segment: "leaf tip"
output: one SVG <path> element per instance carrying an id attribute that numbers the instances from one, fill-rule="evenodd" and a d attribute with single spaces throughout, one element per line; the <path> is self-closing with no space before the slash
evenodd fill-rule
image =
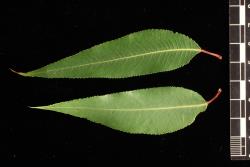
<path id="1" fill-rule="evenodd" d="M 46 106 L 35 106 L 37 107 L 28 106 L 29 108 L 34 109 L 44 109 L 42 110 L 46 109 Z"/>
<path id="2" fill-rule="evenodd" d="M 18 72 L 10 68 L 9 69 L 9 70 L 16 74 L 23 76 L 30 76 L 28 73 Z"/>

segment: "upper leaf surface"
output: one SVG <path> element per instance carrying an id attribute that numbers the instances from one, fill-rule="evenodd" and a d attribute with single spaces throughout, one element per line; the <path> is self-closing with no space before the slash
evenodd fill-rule
<path id="1" fill-rule="evenodd" d="M 195 55 L 201 51 L 201 50 L 197 43 L 185 35 L 166 30 L 156 29 L 151 29 L 130 34 L 118 39 L 103 43 L 82 51 L 72 56 L 65 58 L 41 68 L 30 72 L 19 74 L 26 76 L 31 76 L 49 78 L 120 78 L 136 76 L 150 74 L 160 72 L 173 70 L 183 66 L 183 65 L 188 64 Z"/>

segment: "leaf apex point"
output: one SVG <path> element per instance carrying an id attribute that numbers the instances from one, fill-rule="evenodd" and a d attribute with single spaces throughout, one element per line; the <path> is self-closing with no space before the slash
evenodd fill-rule
<path id="1" fill-rule="evenodd" d="M 29 108 L 36 109 L 46 109 L 46 107 L 44 106 L 38 106 L 32 107 L 34 106 L 28 106 Z"/>
<path id="2" fill-rule="evenodd" d="M 31 76 L 27 74 L 29 73 L 18 72 L 10 68 L 9 69 L 9 70 L 16 74 L 23 76 Z"/>

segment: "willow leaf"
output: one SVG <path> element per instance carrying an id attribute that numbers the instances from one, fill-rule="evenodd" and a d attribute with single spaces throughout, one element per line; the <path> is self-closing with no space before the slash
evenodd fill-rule
<path id="1" fill-rule="evenodd" d="M 74 116 L 87 119 L 94 122 L 99 123 L 108 127 L 125 132 L 143 134 L 163 134 L 173 132 L 183 128 L 191 124 L 199 113 L 206 110 L 208 104 L 214 100 L 219 94 L 219 93 L 211 100 L 207 102 L 196 92 L 186 89 L 178 87 L 161 87 L 157 88 L 144 89 L 98 96 L 88 98 L 80 99 L 58 103 L 46 106 L 36 107 L 32 107 L 34 108 L 50 110 L 71 115 Z"/>
<path id="2" fill-rule="evenodd" d="M 24 76 L 52 78 L 119 78 L 143 75 L 160 72 L 173 70 L 188 64 L 193 57 L 200 52 L 206 53 L 221 59 L 219 55 L 203 50 L 199 47 L 197 43 L 185 35 L 166 30 L 155 29 L 151 29 L 130 34 L 118 39 L 103 43 L 80 52 L 72 56 L 60 60 L 39 69 L 25 73 L 18 73 Z"/>

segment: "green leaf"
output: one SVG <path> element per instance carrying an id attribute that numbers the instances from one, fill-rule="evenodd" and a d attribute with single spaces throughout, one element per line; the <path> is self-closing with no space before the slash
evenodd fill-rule
<path id="1" fill-rule="evenodd" d="M 33 77 L 56 78 L 119 78 L 136 76 L 172 70 L 179 68 L 189 63 L 194 56 L 200 52 L 211 54 L 218 58 L 218 55 L 202 50 L 195 41 L 184 35 L 167 30 L 151 29 L 130 34 L 118 39 L 100 44 L 80 52 L 74 55 L 60 60 L 39 69 L 25 73 L 19 73 L 20 75 Z"/>
<path id="2" fill-rule="evenodd" d="M 161 87 L 157 88 L 143 89 L 100 96 L 97 96 L 69 101 L 54 104 L 46 106 L 36 107 L 32 107 L 34 108 L 50 110 L 71 115 L 74 116 L 87 119 L 94 122 L 99 123 L 108 127 L 125 132 L 143 134 L 163 134 L 173 132 L 183 128 L 191 124 L 199 113 L 206 110 L 208 104 L 218 97 L 220 90 L 213 99 L 207 102 L 197 93 L 191 90 L 179 87 Z"/>

